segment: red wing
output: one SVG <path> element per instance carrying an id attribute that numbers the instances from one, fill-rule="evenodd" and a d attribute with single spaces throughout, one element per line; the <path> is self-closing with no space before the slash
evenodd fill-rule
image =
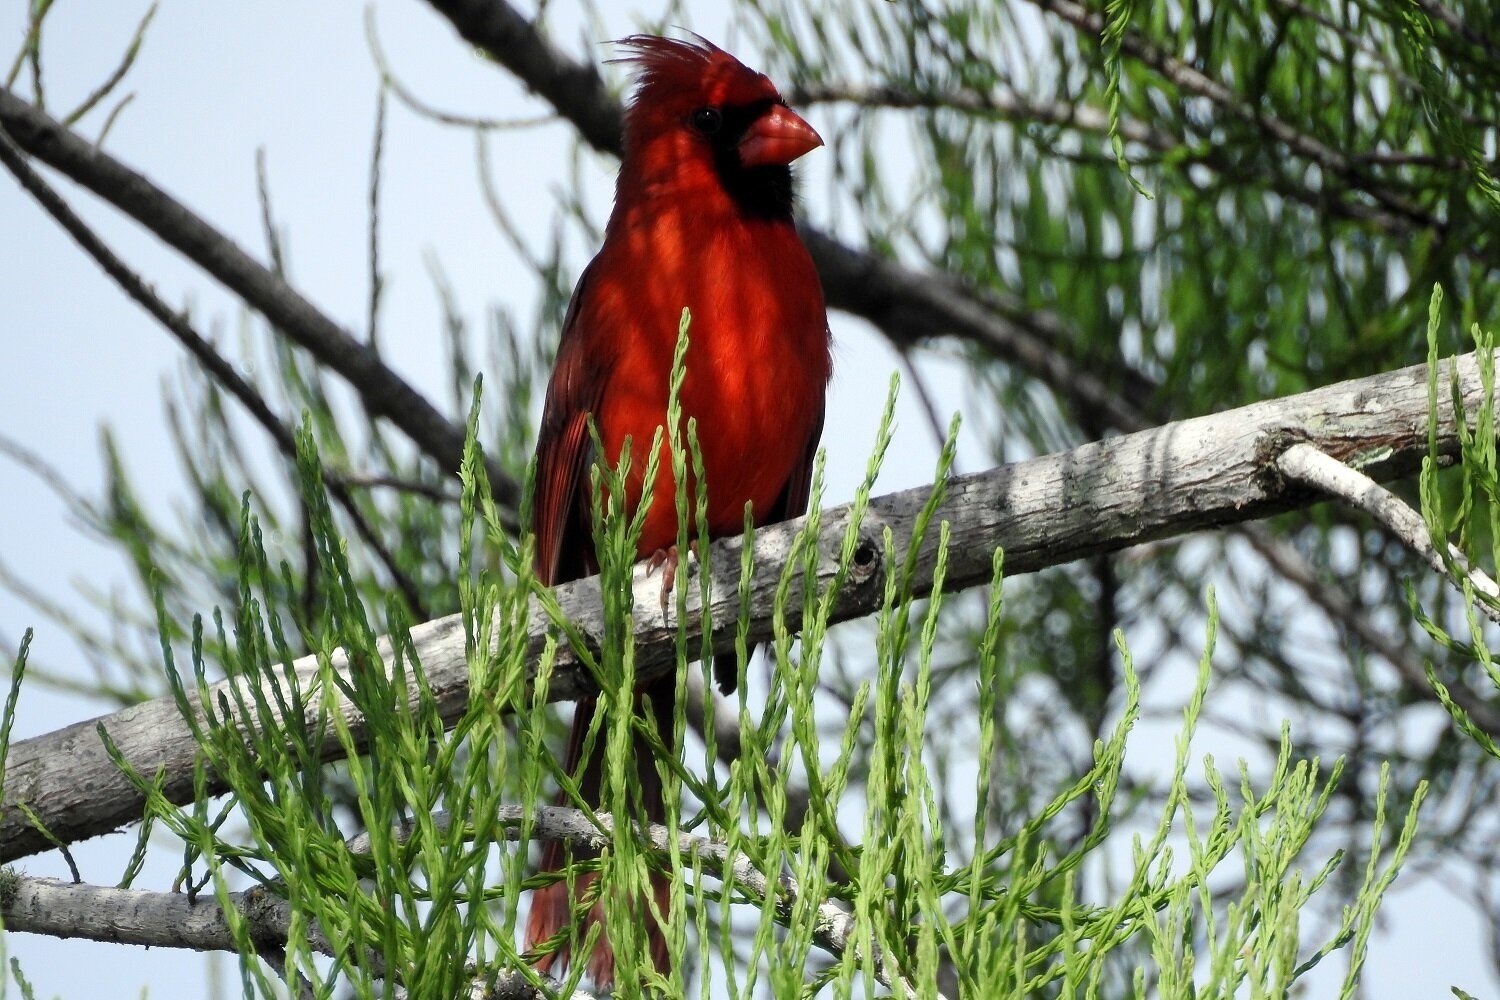
<path id="1" fill-rule="evenodd" d="M 582 514 L 586 508 L 579 495 L 586 482 L 585 471 L 592 451 L 587 419 L 598 407 L 609 367 L 599 351 L 591 348 L 578 326 L 581 302 L 586 294 L 591 267 L 584 270 L 574 291 L 564 322 L 554 370 L 548 388 L 537 444 L 537 468 L 532 520 L 536 544 L 535 569 L 541 583 L 551 586 L 587 575 L 593 562 L 589 528 Z"/>

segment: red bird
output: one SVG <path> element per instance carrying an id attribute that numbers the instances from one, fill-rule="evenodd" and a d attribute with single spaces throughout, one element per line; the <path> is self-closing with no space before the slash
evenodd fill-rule
<path id="1" fill-rule="evenodd" d="M 778 522 L 805 512 L 831 368 L 830 341 L 823 294 L 812 260 L 794 228 L 791 162 L 823 143 L 817 133 L 787 106 L 769 79 L 705 40 L 685 41 L 638 35 L 620 40 L 639 77 L 624 118 L 623 154 L 614 204 L 601 249 L 579 279 L 565 319 L 539 433 L 533 527 L 539 580 L 551 586 L 595 572 L 588 467 L 597 460 L 617 464 L 626 437 L 633 443 L 626 509 L 638 507 L 649 445 L 666 420 L 669 377 L 683 308 L 691 312 L 686 373 L 680 396 L 683 418 L 695 417 L 703 461 L 709 535 L 717 537 L 741 533 L 747 501 L 756 525 Z M 671 464 L 664 450 L 637 556 L 674 559 L 678 524 Z M 569 924 L 571 903 L 565 881 L 534 892 L 526 935 L 528 948 L 546 941 Z M 576 707 L 566 765 L 592 803 L 600 802 L 601 760 L 578 760 L 595 701 L 582 698 Z M 652 820 L 663 818 L 662 789 L 648 748 L 637 743 L 637 780 Z M 601 987 L 614 981 L 615 959 L 606 931 L 587 960 L 589 974 Z M 643 912 L 653 962 L 663 972 L 670 966 L 663 933 L 649 912 Z M 671 679 L 648 687 L 659 725 L 671 718 Z M 542 851 L 543 871 L 558 871 L 566 851 L 554 841 Z M 716 679 L 727 692 L 736 683 L 733 665 L 715 664 Z M 566 947 L 537 961 L 543 971 L 569 962 Z M 586 424 L 592 414 L 606 453 L 595 456 Z M 654 885 L 658 907 L 666 912 L 668 883 L 659 876 Z M 578 941 L 603 914 L 597 905 L 578 930 Z M 579 878 L 574 889 L 583 895 L 590 880 Z"/>

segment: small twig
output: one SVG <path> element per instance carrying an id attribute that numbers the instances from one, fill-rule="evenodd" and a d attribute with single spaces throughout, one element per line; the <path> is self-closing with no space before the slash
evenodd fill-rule
<path id="1" fill-rule="evenodd" d="M 255 171 L 257 200 L 260 211 L 260 219 L 273 271 L 277 277 L 285 280 L 287 275 L 281 240 L 276 228 L 272 209 L 265 147 L 257 147 L 255 154 Z"/>
<path id="2" fill-rule="evenodd" d="M 367 200 L 368 214 L 367 254 L 368 276 L 368 297 L 366 323 L 366 340 L 372 350 L 379 351 L 378 322 L 384 284 L 380 263 L 380 202 L 387 115 L 387 86 L 383 85 L 378 89 L 375 122 L 373 133 Z"/>
<path id="3" fill-rule="evenodd" d="M 499 119 L 446 112 L 423 101 L 404 85 L 391 68 L 378 36 L 373 5 L 367 5 L 365 13 L 365 23 L 367 43 L 383 84 L 390 89 L 405 106 L 420 116 L 443 125 L 475 129 L 483 132 L 529 128 L 556 122 L 556 114 L 548 114 L 507 119 Z"/>
<path id="4" fill-rule="evenodd" d="M 8 89 L 14 86 L 23 66 L 29 62 L 33 69 L 35 88 L 33 99 L 39 108 L 44 106 L 44 97 L 42 87 L 39 50 L 43 22 L 52 5 L 52 0 L 39 0 L 28 5 L 30 10 L 22 47 L 17 54 L 10 70 L 6 77 L 4 86 Z"/>
<path id="5" fill-rule="evenodd" d="M 445 489 L 440 485 L 392 475 L 343 471 L 336 468 L 330 468 L 327 474 L 348 487 L 362 489 L 384 488 L 425 497 L 439 503 L 457 503 L 461 499 L 457 493 Z"/>
<path id="6" fill-rule="evenodd" d="M 259 951 L 259 957 L 276 972 L 296 998 L 296 1000 L 316 1000 L 315 990 L 305 976 L 287 964 L 285 949 L 279 946 L 268 946 Z"/>
<path id="7" fill-rule="evenodd" d="M 488 138 L 484 131 L 478 129 L 475 133 L 476 155 L 476 170 L 480 183 L 482 196 L 499 231 L 530 270 L 537 274 L 546 274 L 547 268 L 536 256 L 505 208 L 499 192 L 495 186 L 490 166 Z"/>
<path id="8" fill-rule="evenodd" d="M 822 84 L 793 88 L 787 96 L 790 104 L 847 103 L 869 108 L 949 110 L 1024 124 L 1032 123 L 1093 133 L 1106 133 L 1110 127 L 1107 113 L 1090 105 L 1060 101 L 1037 101 L 1009 92 L 988 93 L 964 89 L 936 92 L 924 92 L 888 85 L 871 86 Z M 1180 149 L 1183 144 L 1181 139 L 1165 131 L 1132 119 L 1123 119 L 1119 125 L 1122 138 L 1159 152 Z"/>
<path id="9" fill-rule="evenodd" d="M 83 883 L 79 868 L 68 844 L 53 833 L 26 800 L 21 800 L 16 803 L 19 810 L 34 829 L 60 853 L 67 866 L 73 884 L 78 885 Z"/>
<path id="10" fill-rule="evenodd" d="M 1500 586 L 1484 572 L 1472 566 L 1457 546 L 1447 545 L 1447 559 L 1434 545 L 1423 517 L 1393 493 L 1363 474 L 1307 443 L 1299 443 L 1284 451 L 1276 462 L 1278 470 L 1289 480 L 1318 489 L 1341 499 L 1371 516 L 1444 578 L 1449 578 L 1449 563 L 1460 571 L 1474 591 L 1487 599 L 1474 602 L 1488 618 L 1500 625 L 1500 611 L 1494 604 L 1500 597 Z"/>
<path id="11" fill-rule="evenodd" d="M 101 85 L 88 95 L 79 107 L 62 119 L 64 125 L 72 126 L 76 123 L 110 94 L 122 81 L 132 67 L 141 49 L 146 32 L 157 11 L 158 4 L 153 2 L 139 23 L 120 63 Z"/>
<path id="12" fill-rule="evenodd" d="M 95 148 L 101 147 L 122 111 L 134 100 L 135 94 L 130 92 L 120 100 L 108 114 L 94 143 Z"/>
<path id="13" fill-rule="evenodd" d="M 940 453 L 947 444 L 948 430 L 941 417 L 935 400 L 930 391 L 925 378 L 917 367 L 909 346 L 902 346 L 897 353 L 913 384 L 935 444 Z M 955 456 L 951 466 L 951 474 L 956 476 L 963 473 Z"/>

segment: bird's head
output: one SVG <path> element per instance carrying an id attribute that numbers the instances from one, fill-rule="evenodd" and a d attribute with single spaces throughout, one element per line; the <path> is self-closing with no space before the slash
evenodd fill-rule
<path id="1" fill-rule="evenodd" d="M 715 183 L 742 210 L 754 215 L 791 216 L 791 162 L 824 143 L 816 131 L 786 105 L 771 80 L 699 36 L 690 41 L 635 34 L 619 41 L 627 53 L 618 60 L 637 66 L 637 84 L 625 117 L 625 158 L 621 181 L 648 186 L 662 184 L 685 187 Z"/>

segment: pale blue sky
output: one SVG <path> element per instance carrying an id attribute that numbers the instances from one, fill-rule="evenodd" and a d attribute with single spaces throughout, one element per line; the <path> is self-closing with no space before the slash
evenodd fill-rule
<path id="1" fill-rule="evenodd" d="M 165 0 L 126 89 L 135 93 L 106 147 L 263 257 L 254 174 L 255 151 L 264 147 L 277 217 L 289 234 L 294 281 L 315 303 L 353 330 L 362 326 L 366 293 L 364 194 L 377 78 L 364 41 L 361 3 L 208 4 Z M 182 351 L 126 299 L 7 177 L 0 177 L 0 335 L 9 376 L 0 402 L 0 432 L 42 454 L 86 494 L 101 485 L 98 431 L 111 425 L 147 502 L 168 511 L 181 484 L 164 428 L 159 388 L 182 365 Z M 469 133 L 435 128 L 393 104 L 387 140 L 383 248 L 387 285 L 383 344 L 391 364 L 417 385 L 444 399 L 437 308 L 423 258 L 429 251 L 440 258 L 474 331 L 484 331 L 486 307 L 532 290 L 481 206 Z M 1371 958 L 1368 996 L 1383 1000 L 1445 993 L 1452 982 L 1482 994 L 1494 988 L 1476 923 L 1433 882 L 1393 897 Z M 108 590 L 126 578 L 118 557 L 75 531 L 61 505 L 37 480 L 0 458 L 0 562 L 40 591 L 85 613 L 76 584 Z M 505 117 L 545 111 L 505 75 L 477 58 L 418 0 L 384 0 L 375 7 L 385 48 L 402 76 L 432 102 L 469 113 Z M 206 995 L 203 958 L 183 953 L 9 935 L 6 945 L 44 996 L 101 997 Z M 830 500 L 845 499 L 862 471 L 895 356 L 864 324 L 837 317 L 838 355 L 829 420 Z M 58 3 L 46 35 L 47 90 L 53 109 L 70 108 L 113 67 L 146 4 L 140 0 Z M 75 205 L 173 303 L 191 303 L 200 322 L 238 323 L 234 302 L 206 278 L 117 214 L 63 183 Z M 497 138 L 495 149 L 509 203 L 523 229 L 545 233 L 566 168 L 567 127 L 556 124 Z M 892 489 L 927 481 L 936 450 L 909 392 L 881 488 Z M 24 692 L 15 737 L 34 735 L 97 714 L 108 706 L 31 687 Z M 86 880 L 113 883 L 131 844 L 114 836 L 77 849 Z M 937 358 L 924 364 L 945 414 L 966 404 L 961 365 Z M 37 662 L 56 668 L 80 662 L 76 650 L 54 629 L 42 626 L 32 649 Z M 691 5 L 691 27 L 755 60 L 726 34 L 723 10 L 706 2 Z M 12 642 L 38 617 L 8 594 L 0 593 L 0 637 Z M 0 56 L 7 62 L 24 24 L 23 2 L 0 4 Z M 613 163 L 590 158 L 591 204 L 602 219 L 610 197 Z M 561 42 L 615 37 L 639 25 L 632 17 L 612 14 L 603 29 L 563 28 Z M 829 157 L 809 156 L 804 203 L 817 219 Z M 1237 743 L 1209 732 L 1199 740 L 1199 750 L 1232 759 Z M 22 865 L 31 874 L 65 875 L 59 858 L 45 854 Z M 169 856 L 149 869 L 141 885 L 164 887 L 174 867 Z M 978 449 L 965 450 L 965 468 L 979 467 Z"/>

